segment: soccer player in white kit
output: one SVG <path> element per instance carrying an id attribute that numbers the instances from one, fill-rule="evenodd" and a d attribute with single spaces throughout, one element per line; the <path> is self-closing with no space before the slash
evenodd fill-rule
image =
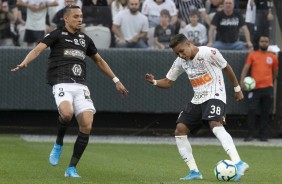
<path id="1" fill-rule="evenodd" d="M 226 113 L 226 94 L 224 80 L 222 70 L 224 70 L 234 86 L 235 96 L 236 101 L 241 101 L 244 97 L 236 77 L 231 67 L 217 49 L 205 46 L 197 47 L 190 42 L 183 34 L 173 36 L 170 42 L 170 46 L 177 55 L 177 57 L 164 79 L 155 80 L 152 74 L 146 74 L 146 80 L 157 87 L 166 89 L 171 87 L 174 81 L 184 72 L 187 74 L 194 91 L 194 96 L 185 109 L 181 111 L 177 120 L 177 125 L 175 131 L 175 137 L 177 146 L 180 154 L 190 170 L 187 176 L 179 179 L 184 180 L 189 180 L 204 179 L 198 168 L 192 153 L 192 149 L 187 136 L 190 132 L 194 133 L 201 128 L 203 124 L 208 125 L 222 145 L 232 161 L 235 163 L 238 171 L 235 179 L 237 182 L 249 167 L 247 163 L 243 162 L 240 157 L 235 146 L 232 138 L 222 125 L 222 121 Z"/>

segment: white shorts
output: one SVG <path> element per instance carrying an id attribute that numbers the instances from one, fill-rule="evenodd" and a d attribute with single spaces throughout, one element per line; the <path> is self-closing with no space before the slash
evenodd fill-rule
<path id="1" fill-rule="evenodd" d="M 58 108 L 60 104 L 60 103 L 64 101 L 68 101 L 73 105 L 74 111 L 75 116 L 76 116 L 82 112 L 87 111 L 91 111 L 95 114 L 96 110 L 92 101 L 90 97 L 90 92 L 87 86 L 77 83 L 61 83 L 53 86 L 53 94 Z"/>

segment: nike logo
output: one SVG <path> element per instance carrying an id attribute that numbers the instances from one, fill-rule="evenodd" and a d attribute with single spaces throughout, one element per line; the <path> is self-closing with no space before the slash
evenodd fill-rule
<path id="1" fill-rule="evenodd" d="M 212 118 L 216 116 L 213 116 L 209 115 L 208 118 Z"/>

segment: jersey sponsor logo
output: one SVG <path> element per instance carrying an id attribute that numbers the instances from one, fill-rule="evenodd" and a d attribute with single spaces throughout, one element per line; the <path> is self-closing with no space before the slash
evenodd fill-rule
<path id="1" fill-rule="evenodd" d="M 217 60 L 212 56 L 210 58 L 211 60 L 211 64 L 216 67 L 221 68 L 221 66 Z"/>
<path id="2" fill-rule="evenodd" d="M 80 38 L 84 38 L 84 35 L 79 34 L 78 37 Z"/>
<path id="3" fill-rule="evenodd" d="M 83 51 L 74 49 L 68 49 L 64 50 L 64 56 L 67 57 L 74 57 L 79 59 L 84 60 L 86 57 Z"/>
<path id="4" fill-rule="evenodd" d="M 81 76 L 82 70 L 81 66 L 78 64 L 74 64 L 72 68 L 72 71 L 75 76 Z"/>
<path id="5" fill-rule="evenodd" d="M 66 42 L 74 42 L 71 40 L 65 39 Z"/>
<path id="6" fill-rule="evenodd" d="M 83 39 L 79 39 L 79 42 L 82 47 L 85 47 L 85 40 Z"/>
<path id="7" fill-rule="evenodd" d="M 214 115 L 208 115 L 208 118 L 212 118 L 216 116 Z"/>
<path id="8" fill-rule="evenodd" d="M 207 73 L 205 74 L 193 79 L 190 79 L 190 81 L 193 87 L 197 87 L 203 85 L 208 84 L 212 82 L 212 76 L 209 74 Z"/>
<path id="9" fill-rule="evenodd" d="M 68 32 L 63 32 L 60 34 L 64 35 L 68 35 Z"/>
<path id="10" fill-rule="evenodd" d="M 206 97 L 208 94 L 208 92 L 206 91 L 201 91 L 199 92 L 195 92 L 194 97 L 195 100 L 199 100 Z"/>

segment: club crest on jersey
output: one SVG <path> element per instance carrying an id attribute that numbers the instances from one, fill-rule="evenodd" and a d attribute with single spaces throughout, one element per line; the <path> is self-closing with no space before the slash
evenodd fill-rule
<path id="1" fill-rule="evenodd" d="M 74 39 L 74 44 L 76 45 L 80 45 L 78 40 L 76 39 Z"/>
<path id="2" fill-rule="evenodd" d="M 273 62 L 273 61 L 271 57 L 267 57 L 266 60 L 267 64 L 272 64 Z"/>
<path id="3" fill-rule="evenodd" d="M 213 55 L 216 55 L 216 50 L 212 49 L 211 51 Z"/>
<path id="4" fill-rule="evenodd" d="M 81 76 L 82 70 L 81 66 L 78 64 L 74 64 L 72 68 L 72 71 L 75 76 Z"/>
<path id="5" fill-rule="evenodd" d="M 83 47 L 85 47 L 85 40 L 83 39 L 79 39 L 80 45 Z"/>

